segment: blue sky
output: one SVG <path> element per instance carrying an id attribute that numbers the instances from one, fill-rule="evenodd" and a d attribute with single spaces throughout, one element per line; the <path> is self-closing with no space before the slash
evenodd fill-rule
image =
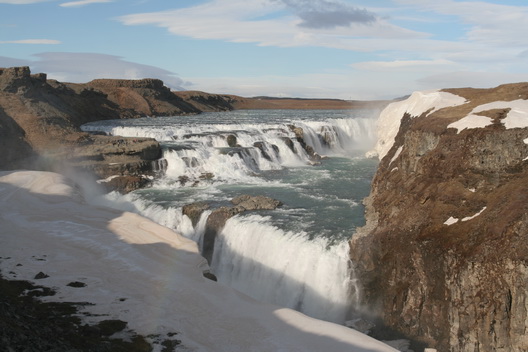
<path id="1" fill-rule="evenodd" d="M 96 78 L 161 78 L 170 88 L 252 96 L 259 95 L 354 99 L 381 99 L 398 97 L 419 90 L 453 87 L 491 87 L 503 83 L 528 81 L 528 2 L 519 0 L 488 1 L 454 0 L 195 0 L 0 0 L 0 67 L 29 65 L 33 72 L 46 72 L 50 78 L 71 82 L 86 82 Z"/>

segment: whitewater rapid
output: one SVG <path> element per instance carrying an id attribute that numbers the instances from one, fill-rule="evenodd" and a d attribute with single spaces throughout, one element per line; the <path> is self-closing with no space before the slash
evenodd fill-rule
<path id="1" fill-rule="evenodd" d="M 356 227 L 364 224 L 361 200 L 369 193 L 370 181 L 376 167 L 376 161 L 364 158 L 364 153 L 372 148 L 376 140 L 374 111 L 239 111 L 226 113 L 211 113 L 190 117 L 153 118 L 104 121 L 83 126 L 84 131 L 102 131 L 109 134 L 131 137 L 153 137 L 163 145 L 163 157 L 166 161 L 166 173 L 152 188 L 140 190 L 124 196 L 113 193 L 107 196 L 113 207 L 142 214 L 160 224 L 173 229 L 201 245 L 206 220 L 211 211 L 206 211 L 196 226 L 180 211 L 184 205 L 200 201 L 209 203 L 213 207 L 228 205 L 230 199 L 240 194 L 265 195 L 280 200 L 285 205 L 277 210 L 241 214 L 229 219 L 217 237 L 211 267 L 219 281 L 259 300 L 295 309 L 314 317 L 340 323 L 349 318 L 355 308 L 357 288 L 348 255 L 348 241 Z M 309 155 L 294 132 L 294 128 L 301 128 L 304 142 L 323 158 L 320 162 Z"/>

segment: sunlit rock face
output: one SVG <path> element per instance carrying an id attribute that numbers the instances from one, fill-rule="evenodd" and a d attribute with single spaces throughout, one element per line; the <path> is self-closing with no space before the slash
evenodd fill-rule
<path id="1" fill-rule="evenodd" d="M 416 110 L 419 98 L 389 105 L 383 113 L 385 120 L 380 120 L 380 136 L 387 136 L 376 153 L 382 157 L 378 171 L 373 181 L 371 194 L 367 200 L 367 225 L 351 239 L 351 257 L 361 278 L 363 303 L 389 327 L 441 351 L 528 351 L 528 202 L 528 83 L 502 85 L 493 89 L 453 89 L 422 94 L 422 99 L 435 102 Z M 393 140 L 387 129 L 397 127 Z"/>

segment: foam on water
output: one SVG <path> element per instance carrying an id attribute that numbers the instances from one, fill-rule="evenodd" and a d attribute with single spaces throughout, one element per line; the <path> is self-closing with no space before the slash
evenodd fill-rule
<path id="1" fill-rule="evenodd" d="M 356 292 L 349 261 L 347 257 L 348 247 L 343 242 L 336 246 L 330 246 L 324 238 L 310 239 L 304 231 L 294 232 L 290 231 L 286 232 L 269 224 L 270 218 L 257 215 L 248 215 L 230 218 L 216 240 L 212 268 L 221 281 L 259 300 L 270 301 L 283 306 L 294 308 L 314 317 L 335 322 L 344 322 L 350 311 L 350 306 Z"/>

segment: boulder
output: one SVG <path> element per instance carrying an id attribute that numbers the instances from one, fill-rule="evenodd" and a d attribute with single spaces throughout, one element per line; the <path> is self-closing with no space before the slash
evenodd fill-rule
<path id="1" fill-rule="evenodd" d="M 273 144 L 269 145 L 271 148 L 271 150 L 268 148 L 265 142 L 254 142 L 253 146 L 259 149 L 261 153 L 262 156 L 266 159 L 270 161 L 274 159 L 271 157 L 270 152 L 273 152 L 277 157 L 279 154 L 279 149 L 277 145 Z M 290 138 L 288 140 L 291 142 Z"/>
<path id="2" fill-rule="evenodd" d="M 205 210 L 209 209 L 209 204 L 202 202 L 196 202 L 182 207 L 182 214 L 188 216 L 191 220 L 193 226 L 196 226 L 202 214 Z"/>
<path id="3" fill-rule="evenodd" d="M 320 163 L 321 159 L 322 159 L 320 155 L 316 152 L 312 146 L 308 145 L 304 139 L 304 131 L 302 128 L 294 126 L 295 125 L 289 125 L 290 130 L 294 133 L 297 140 L 303 149 L 305 150 L 309 157 L 311 162 L 314 164 L 316 164 Z"/>
<path id="4" fill-rule="evenodd" d="M 116 191 L 125 194 L 135 190 L 149 186 L 152 184 L 152 180 L 145 177 L 137 176 L 117 176 L 112 178 L 108 181 L 102 182 L 102 184 L 105 188 L 107 192 Z"/>
<path id="5" fill-rule="evenodd" d="M 212 211 L 207 220 L 203 241 L 202 255 L 211 263 L 214 249 L 214 245 L 217 234 L 222 230 L 227 220 L 236 215 L 247 211 L 264 210 L 272 210 L 280 207 L 283 203 L 277 200 L 263 196 L 258 196 L 242 195 L 230 200 L 235 205 L 231 207 L 223 206 Z"/>
<path id="6" fill-rule="evenodd" d="M 226 139 L 228 146 L 233 148 L 236 147 L 240 147 L 240 146 L 237 142 L 237 137 L 234 135 L 231 134 L 227 136 Z"/>
<path id="7" fill-rule="evenodd" d="M 272 210 L 284 204 L 276 199 L 264 196 L 259 196 L 241 195 L 234 198 L 230 202 L 237 206 L 235 207 L 241 211 L 262 210 Z"/>

